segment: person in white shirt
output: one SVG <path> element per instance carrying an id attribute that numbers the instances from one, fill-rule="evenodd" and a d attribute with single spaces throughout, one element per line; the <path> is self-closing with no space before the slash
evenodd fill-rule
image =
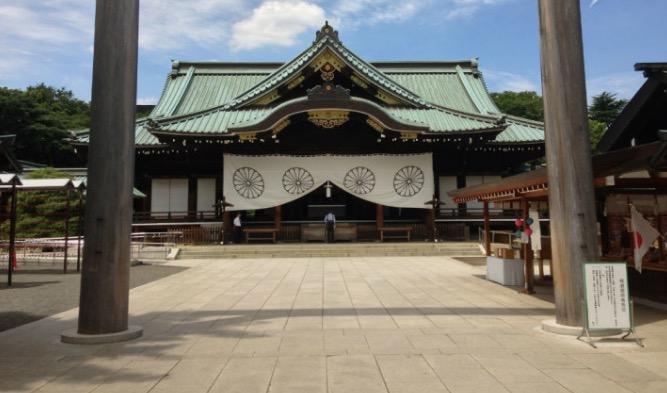
<path id="1" fill-rule="evenodd" d="M 334 242 L 334 235 L 336 219 L 335 216 L 332 212 L 330 212 L 325 215 L 324 219 L 326 232 L 326 241 L 329 242 Z"/>
<path id="2" fill-rule="evenodd" d="M 241 217 L 241 213 L 237 213 L 233 221 L 233 242 L 238 244 L 241 243 L 242 239 L 242 228 Z"/>

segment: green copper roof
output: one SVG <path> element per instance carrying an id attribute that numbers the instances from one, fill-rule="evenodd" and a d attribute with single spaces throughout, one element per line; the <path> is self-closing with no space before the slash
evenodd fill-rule
<path id="1" fill-rule="evenodd" d="M 189 67 L 194 71 L 191 73 L 170 75 L 167 79 L 163 93 L 157 105 L 151 114 L 152 118 L 166 117 L 197 112 L 226 104 L 252 87 L 267 77 L 268 73 L 252 74 L 244 74 L 238 73 L 227 74 L 199 73 L 195 67 Z"/>
<path id="2" fill-rule="evenodd" d="M 259 123 L 276 110 L 282 107 L 306 101 L 306 98 L 297 98 L 276 106 L 268 107 L 241 109 L 233 109 L 229 105 L 191 116 L 157 119 L 154 125 L 156 131 L 174 133 L 207 134 L 221 134 L 228 133 L 230 128 L 247 126 Z M 353 101 L 365 103 L 384 111 L 392 118 L 402 123 L 427 127 L 430 132 L 452 132 L 473 131 L 477 130 L 484 131 L 497 129 L 503 127 L 498 122 L 498 118 L 465 113 L 439 108 L 427 108 L 423 109 L 409 108 L 382 107 L 377 104 L 365 99 L 353 97 Z"/>
<path id="3" fill-rule="evenodd" d="M 543 123 L 512 116 L 507 116 L 506 122 L 509 126 L 495 138 L 494 142 L 499 143 L 521 143 L 540 142 L 544 141 L 544 128 Z"/>
<path id="4" fill-rule="evenodd" d="M 135 146 L 140 149 L 143 148 L 159 146 L 161 145 L 156 137 L 148 131 L 147 126 L 147 119 L 141 119 L 137 121 L 135 129 Z M 74 139 L 75 143 L 80 144 L 89 144 L 89 130 L 79 132 Z"/>
<path id="5" fill-rule="evenodd" d="M 496 138 L 497 143 L 539 143 L 544 141 L 544 124 L 502 114 L 491 99 L 476 60 L 425 62 L 366 62 L 344 46 L 339 40 L 335 31 L 328 29 L 326 34 L 324 26 L 311 46 L 287 63 L 173 62 L 172 69 L 167 78 L 160 100 L 150 115 L 151 126 L 162 132 L 221 135 L 227 134 L 231 128 L 256 124 L 264 119 L 281 105 L 259 106 L 248 105 L 282 85 L 288 83 L 323 53 L 329 51 L 368 82 L 389 93 L 399 100 L 400 105 L 379 105 L 388 116 L 406 124 L 417 124 L 439 133 L 480 131 L 505 128 Z M 157 138 L 150 132 L 147 118 L 137 121 L 136 140 L 137 148 L 162 147 Z M 87 143 L 87 134 L 79 134 L 77 143 Z"/>
<path id="6" fill-rule="evenodd" d="M 340 57 L 351 68 L 389 92 L 417 107 L 426 105 L 425 101 L 385 75 L 371 64 L 366 62 L 345 48 L 340 42 L 328 35 L 324 35 L 319 39 L 313 45 L 294 59 L 281 67 L 251 89 L 231 102 L 235 107 L 240 107 L 265 94 L 292 78 L 309 65 L 311 61 L 328 49 Z"/>

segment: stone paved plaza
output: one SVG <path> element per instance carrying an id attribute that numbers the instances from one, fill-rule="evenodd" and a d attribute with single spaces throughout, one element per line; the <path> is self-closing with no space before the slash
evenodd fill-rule
<path id="1" fill-rule="evenodd" d="M 483 280 L 484 268 L 466 264 L 447 257 L 255 259 L 177 261 L 172 264 L 191 268 L 131 290 L 131 322 L 145 328 L 144 338 L 123 344 L 80 346 L 59 343 L 60 332 L 75 326 L 75 309 L 0 334 L 0 392 L 237 392 L 241 393 L 270 392 L 348 392 L 352 393 L 489 392 L 667 392 L 667 313 L 638 306 L 637 317 L 639 335 L 645 338 L 646 349 L 627 344 L 606 345 L 596 350 L 574 338 L 550 335 L 539 330 L 540 321 L 554 316 L 550 296 L 531 297 Z"/>

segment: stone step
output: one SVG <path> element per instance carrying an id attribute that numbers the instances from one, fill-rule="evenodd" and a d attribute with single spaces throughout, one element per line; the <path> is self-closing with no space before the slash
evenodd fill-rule
<path id="1" fill-rule="evenodd" d="M 181 248 L 178 259 L 205 259 L 228 258 L 283 258 L 306 257 L 336 257 L 407 256 L 482 256 L 477 243 L 467 242 L 449 243 L 376 243 L 332 244 L 260 244 L 213 246 L 186 246 Z"/>

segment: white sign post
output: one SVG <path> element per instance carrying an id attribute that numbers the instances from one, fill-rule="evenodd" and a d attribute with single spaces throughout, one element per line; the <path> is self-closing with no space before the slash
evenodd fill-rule
<path id="1" fill-rule="evenodd" d="M 629 289 L 627 271 L 627 264 L 623 262 L 586 262 L 583 267 L 585 296 L 584 301 L 584 309 L 585 321 L 584 330 L 579 338 L 585 334 L 591 346 L 596 347 L 590 338 L 590 332 L 608 330 L 620 331 L 626 334 L 621 338 L 624 339 L 634 332 L 634 328 L 632 304 L 629 294 Z M 643 346 L 637 338 L 636 343 Z"/>

